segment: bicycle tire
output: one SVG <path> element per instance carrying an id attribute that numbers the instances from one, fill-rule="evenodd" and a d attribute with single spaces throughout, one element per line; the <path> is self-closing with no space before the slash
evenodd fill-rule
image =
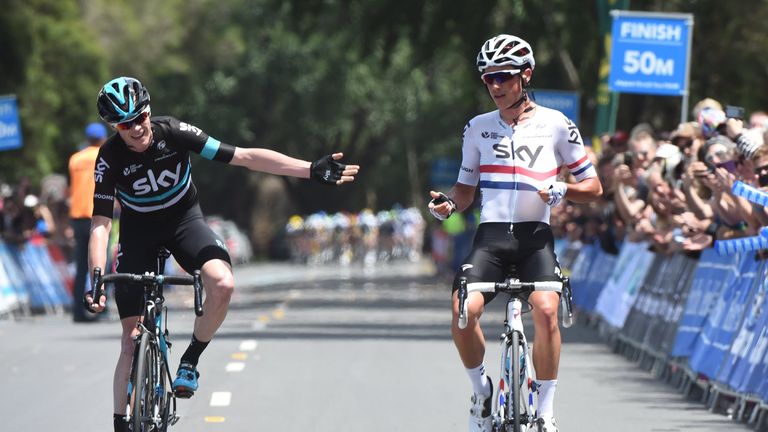
<path id="1" fill-rule="evenodd" d="M 158 355 L 158 360 L 157 364 L 159 374 L 157 378 L 161 394 L 161 398 L 157 403 L 161 405 L 159 411 L 162 417 L 159 432 L 165 432 L 168 430 L 171 419 L 170 410 L 172 394 L 168 389 L 170 389 L 172 384 L 168 372 L 168 368 L 165 357 L 162 355 Z"/>
<path id="2" fill-rule="evenodd" d="M 509 347 L 510 363 L 512 363 L 512 369 L 510 372 L 512 375 L 509 391 L 509 396 L 507 399 L 507 413 L 512 415 L 512 432 L 521 432 L 520 405 L 521 392 L 520 381 L 520 334 L 515 330 L 512 335 L 511 346 Z"/>
<path id="3" fill-rule="evenodd" d="M 131 400 L 132 404 L 131 408 L 133 432 L 149 432 L 151 428 L 143 426 L 151 424 L 150 420 L 154 397 L 153 396 L 153 379 L 150 368 L 153 363 L 151 346 L 149 342 L 149 334 L 144 332 L 141 336 L 137 353 L 136 366 L 133 376 L 133 394 Z"/>

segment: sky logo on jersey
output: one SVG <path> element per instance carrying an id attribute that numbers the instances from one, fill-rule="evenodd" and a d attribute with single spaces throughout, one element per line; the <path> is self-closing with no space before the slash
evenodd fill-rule
<path id="1" fill-rule="evenodd" d="M 106 169 L 110 168 L 109 164 L 101 157 L 100 156 L 98 163 L 96 164 L 95 171 L 95 175 L 94 177 L 96 182 L 101 183 L 105 174 Z"/>
<path id="2" fill-rule="evenodd" d="M 191 132 L 198 136 L 200 135 L 202 131 L 198 128 L 192 125 L 182 122 L 180 122 L 180 130 L 183 131 L 188 132 L 186 131 Z"/>
<path id="3" fill-rule="evenodd" d="M 571 120 L 566 117 L 565 120 L 568 126 L 569 135 L 568 142 L 572 144 L 579 145 L 583 145 L 582 140 L 577 127 Z"/>
<path id="4" fill-rule="evenodd" d="M 175 172 L 164 170 L 157 176 L 154 173 L 150 168 L 147 172 L 147 177 L 140 179 L 133 183 L 133 188 L 137 196 L 138 195 L 144 195 L 153 192 L 159 191 L 161 187 L 164 188 L 168 188 L 178 184 L 181 176 L 181 161 L 177 165 Z M 172 179 L 172 183 L 168 181 Z"/>
<path id="5" fill-rule="evenodd" d="M 543 148 L 543 146 L 537 146 L 535 150 L 532 151 L 529 147 L 520 145 L 513 152 L 513 147 L 511 142 L 503 141 L 492 146 L 494 150 L 497 159 L 508 159 L 514 155 L 514 158 L 524 163 L 528 163 L 528 168 L 532 168 L 540 155 Z"/>

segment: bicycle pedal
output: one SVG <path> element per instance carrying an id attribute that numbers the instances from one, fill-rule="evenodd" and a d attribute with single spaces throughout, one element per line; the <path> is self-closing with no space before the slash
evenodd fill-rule
<path id="1" fill-rule="evenodd" d="M 179 389 L 174 390 L 174 396 L 181 399 L 187 399 L 191 398 L 194 394 L 194 391 L 192 391 L 188 389 L 181 388 Z"/>
<path id="2" fill-rule="evenodd" d="M 174 425 L 180 420 L 180 416 L 179 416 L 175 414 L 169 419 L 169 425 L 173 426 Z"/>

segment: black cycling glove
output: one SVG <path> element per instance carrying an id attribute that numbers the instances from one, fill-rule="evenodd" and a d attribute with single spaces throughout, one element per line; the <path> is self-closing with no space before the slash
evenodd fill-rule
<path id="1" fill-rule="evenodd" d="M 439 192 L 440 197 L 431 199 L 433 207 L 429 208 L 430 213 L 439 220 L 444 220 L 448 218 L 456 211 L 457 207 L 456 202 L 443 193 Z M 439 205 L 448 201 L 450 208 L 448 216 L 443 216 L 434 209 L 434 206 Z"/>
<path id="2" fill-rule="evenodd" d="M 310 167 L 310 178 L 324 184 L 336 185 L 337 181 L 341 180 L 342 174 L 346 167 L 347 166 L 333 159 L 332 155 L 327 155 L 312 163 Z"/>

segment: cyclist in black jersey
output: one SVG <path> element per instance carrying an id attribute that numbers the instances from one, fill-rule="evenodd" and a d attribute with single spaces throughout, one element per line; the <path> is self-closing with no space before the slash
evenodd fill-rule
<path id="1" fill-rule="evenodd" d="M 115 199 L 121 204 L 119 245 L 115 271 L 126 273 L 142 273 L 153 270 L 158 247 L 166 247 L 187 273 L 201 269 L 206 293 L 203 316 L 196 319 L 190 345 L 182 356 L 176 379 L 172 385 L 178 396 L 189 397 L 197 390 L 198 380 L 197 364 L 200 356 L 225 318 L 234 286 L 230 258 L 225 246 L 205 223 L 198 202 L 197 192 L 191 176 L 190 151 L 199 154 L 204 158 L 273 174 L 312 179 L 326 184 L 337 185 L 353 181 L 360 167 L 340 163 L 341 153 L 326 156 L 313 163 L 293 158 L 268 149 L 236 147 L 219 141 L 194 126 L 171 117 L 151 117 L 149 92 L 137 79 L 119 76 L 105 84 L 98 95 L 97 106 L 102 119 L 113 126 L 117 132 L 101 148 L 96 159 L 94 205 L 89 248 L 89 262 L 91 273 L 95 267 L 104 268 Z M 128 427 L 122 415 L 134 346 L 133 337 L 138 333 L 137 324 L 143 309 L 142 290 L 118 285 L 114 293 L 122 326 L 122 347 L 114 375 L 114 422 L 116 431 L 127 431 Z M 93 312 L 102 312 L 107 298 L 103 296 L 95 302 L 90 291 L 85 300 L 87 308 Z"/>
<path id="2" fill-rule="evenodd" d="M 536 105 L 527 95 L 526 88 L 530 82 L 535 64 L 531 46 L 519 37 L 502 34 L 485 41 L 478 55 L 477 65 L 487 89 L 498 109 L 473 118 L 464 129 L 463 158 L 457 182 L 447 194 L 432 191 L 428 209 L 437 219 L 444 220 L 455 211 L 463 211 L 471 205 L 479 186 L 482 197 L 481 223 L 475 236 L 472 250 L 461 266 L 453 285 L 453 339 L 473 386 L 469 424 L 469 432 L 490 432 L 492 428 L 491 412 L 492 382 L 486 375 L 483 362 L 485 342 L 479 321 L 486 303 L 492 300 L 493 294 L 471 293 L 467 312 L 470 323 L 464 330 L 458 328 L 458 289 L 460 276 L 470 282 L 503 282 L 514 267 L 520 280 L 526 282 L 559 281 L 559 269 L 554 251 L 553 233 L 549 225 L 550 207 L 558 205 L 566 197 L 573 202 L 591 202 L 601 197 L 602 187 L 584 149 L 577 127 L 560 112 Z M 553 404 L 559 362 L 560 336 L 557 319 L 558 297 L 556 293 L 539 291 L 530 295 L 535 332 L 533 358 L 539 389 L 538 415 L 543 421 L 543 431 L 557 432 Z M 567 166 L 578 182 L 567 184 L 556 179 L 562 165 Z"/>

